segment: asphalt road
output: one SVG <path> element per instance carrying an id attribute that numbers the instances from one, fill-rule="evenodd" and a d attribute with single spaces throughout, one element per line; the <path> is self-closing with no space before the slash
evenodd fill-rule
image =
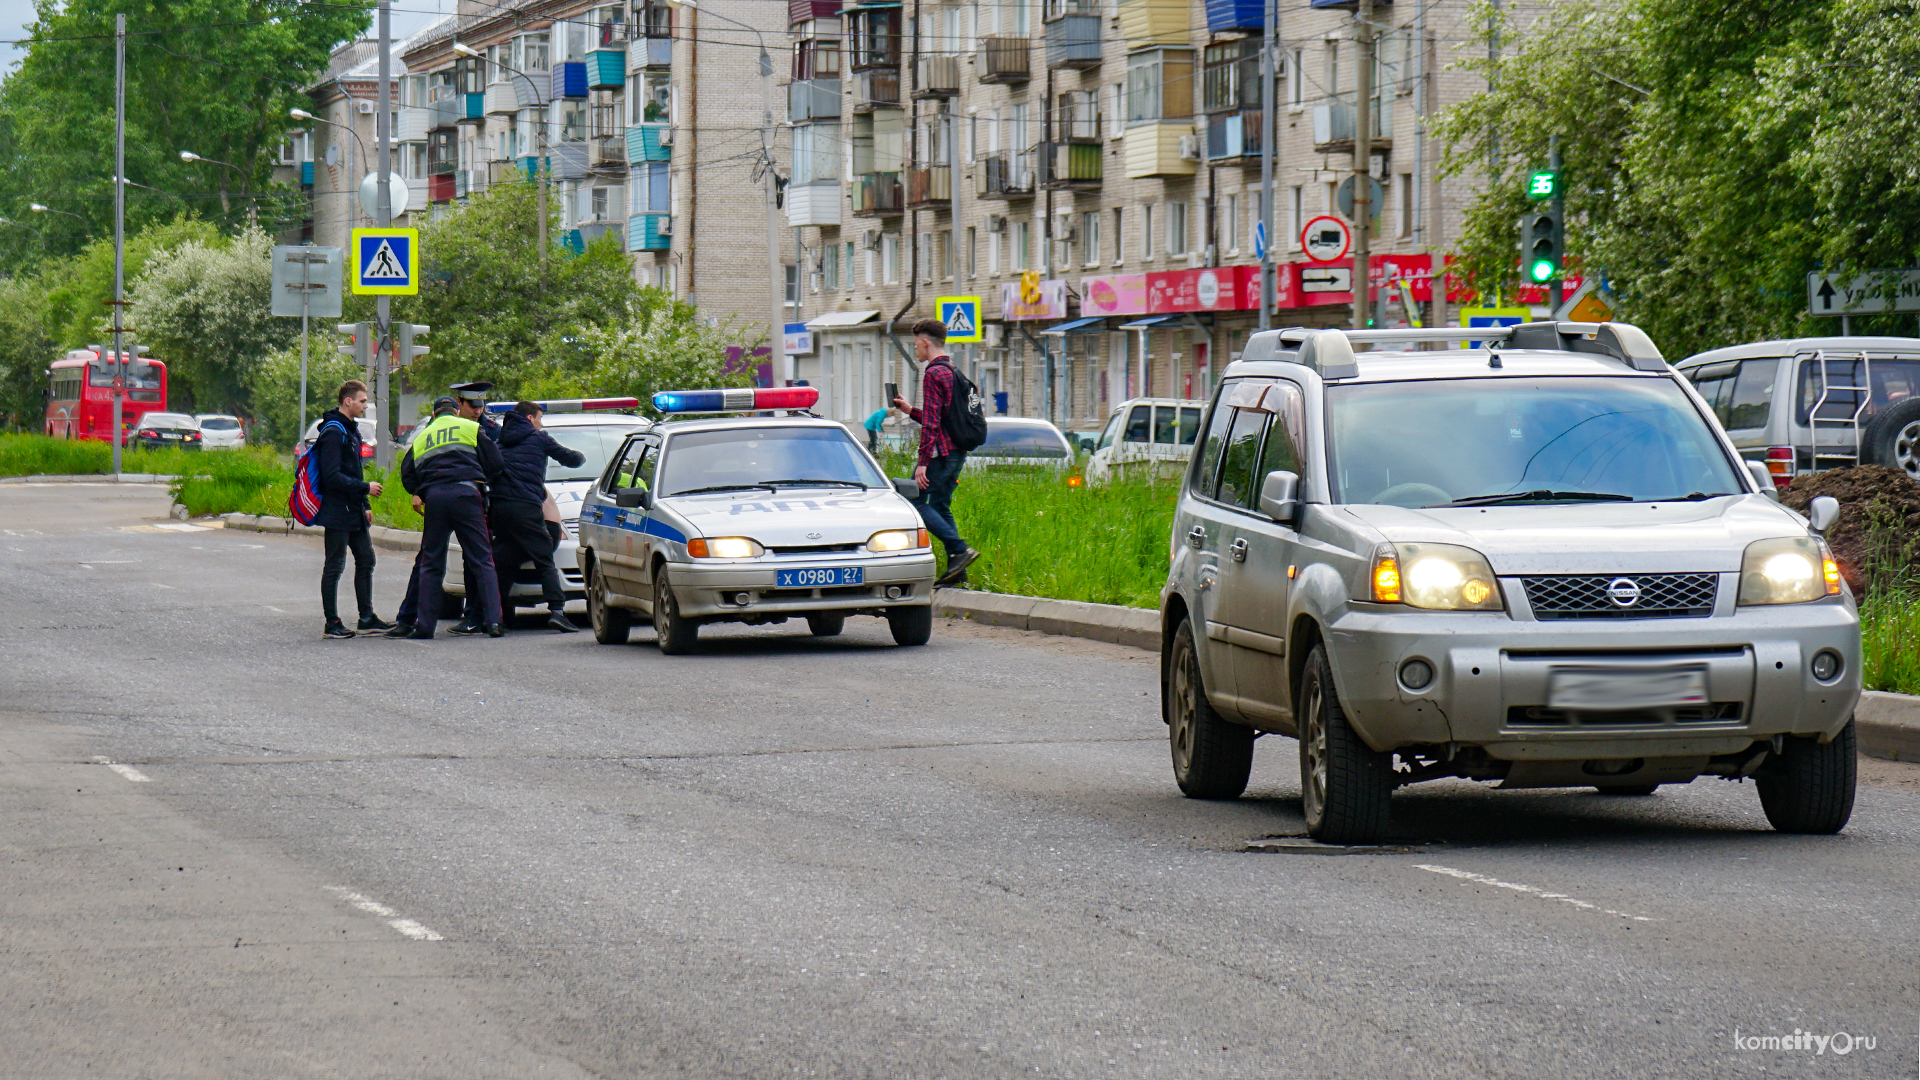
<path id="1" fill-rule="evenodd" d="M 1302 832 L 1294 743 L 1263 739 L 1249 797 L 1228 805 L 1182 800 L 1170 776 L 1151 657 L 1135 650 L 945 623 L 923 649 L 895 649 L 878 620 L 852 620 L 844 637 L 817 641 L 790 627 L 704 630 L 701 655 L 663 658 L 642 629 L 627 648 L 530 629 L 499 639 L 321 641 L 316 540 L 169 527 L 162 491 L 104 486 L 0 486 L 0 1077 L 1222 1077 L 1915 1077 L 1920 1010 L 1920 776 L 1917 767 L 1871 763 L 1851 827 L 1837 838 L 1789 837 L 1769 831 L 1751 787 L 1711 778 L 1635 800 L 1577 792 L 1493 792 L 1459 781 L 1405 790 L 1395 804 L 1409 852 L 1336 857 L 1245 852 L 1249 839 Z M 1750 1048 L 1746 1038 L 1800 1033 L 1874 1040 L 1789 1050 Z M 406 575 L 402 555 L 382 551 L 379 611 L 390 617 Z"/>

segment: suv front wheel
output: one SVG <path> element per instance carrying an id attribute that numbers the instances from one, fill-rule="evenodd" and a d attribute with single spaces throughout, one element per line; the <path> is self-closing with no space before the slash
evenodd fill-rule
<path id="1" fill-rule="evenodd" d="M 1855 723 L 1850 719 L 1840 733 L 1824 744 L 1813 738 L 1787 737 L 1782 752 L 1761 768 L 1754 778 L 1765 815 L 1778 832 L 1826 834 L 1838 833 L 1849 821 L 1854 801 L 1857 776 Z"/>
<path id="2" fill-rule="evenodd" d="M 1209 704 L 1202 683 L 1191 622 L 1183 619 L 1176 631 L 1163 676 L 1163 693 L 1175 779 L 1183 793 L 1192 799 L 1234 800 L 1243 793 L 1248 782 L 1256 731 L 1223 719 Z"/>
<path id="3" fill-rule="evenodd" d="M 1380 842 L 1388 831 L 1393 783 L 1390 754 L 1370 749 L 1348 723 L 1333 681 L 1324 645 L 1316 645 L 1309 655 L 1302 678 L 1298 722 L 1304 812 L 1309 835 L 1319 841 L 1336 844 L 1372 844 Z"/>

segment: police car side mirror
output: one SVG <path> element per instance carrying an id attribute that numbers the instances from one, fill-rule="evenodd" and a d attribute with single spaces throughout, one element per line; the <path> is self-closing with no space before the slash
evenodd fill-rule
<path id="1" fill-rule="evenodd" d="M 1819 496 L 1810 501 L 1808 508 L 1808 515 L 1811 527 L 1815 533 L 1824 534 L 1836 521 L 1840 512 L 1840 506 L 1837 500 L 1830 496 Z"/>
<path id="2" fill-rule="evenodd" d="M 911 500 L 918 499 L 924 494 L 919 487 L 917 481 L 911 478 L 891 478 L 891 483 L 895 491 L 902 496 Z"/>
<path id="3" fill-rule="evenodd" d="M 615 496 L 616 505 L 621 508 L 648 508 L 650 504 L 650 494 L 646 489 L 637 487 L 616 489 Z"/>
<path id="4" fill-rule="evenodd" d="M 1267 474 L 1263 482 L 1259 502 L 1260 510 L 1276 523 L 1291 524 L 1298 513 L 1300 504 L 1297 500 L 1299 476 L 1291 471 L 1277 470 Z"/>

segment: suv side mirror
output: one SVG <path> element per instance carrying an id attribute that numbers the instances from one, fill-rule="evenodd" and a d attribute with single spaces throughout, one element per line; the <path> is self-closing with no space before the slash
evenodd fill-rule
<path id="1" fill-rule="evenodd" d="M 648 508 L 651 502 L 650 495 L 647 489 L 638 487 L 616 489 L 615 500 L 617 506 L 623 508 Z"/>
<path id="2" fill-rule="evenodd" d="M 1836 521 L 1840 512 L 1840 506 L 1837 500 L 1830 496 L 1818 496 L 1811 500 L 1808 507 L 1808 516 L 1813 532 L 1824 534 Z"/>
<path id="3" fill-rule="evenodd" d="M 1743 462 L 1763 494 L 1778 502 L 1778 492 L 1766 462 L 1750 459 Z"/>
<path id="4" fill-rule="evenodd" d="M 1297 499 L 1299 479 L 1297 474 L 1289 471 L 1277 470 L 1267 474 L 1263 482 L 1259 502 L 1260 510 L 1272 520 L 1282 523 L 1291 523 L 1297 514 L 1300 504 Z"/>

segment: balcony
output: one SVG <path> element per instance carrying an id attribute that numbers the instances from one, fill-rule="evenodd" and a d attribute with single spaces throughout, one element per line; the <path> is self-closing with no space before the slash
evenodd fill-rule
<path id="1" fill-rule="evenodd" d="M 515 75 L 488 85 L 484 97 L 484 111 L 486 115 L 509 116 L 521 109 L 535 107 L 545 103 L 539 92 L 540 87 L 550 79 L 549 71 L 542 69 L 529 70 L 526 77 Z"/>
<path id="2" fill-rule="evenodd" d="M 841 3 L 837 0 L 788 0 L 789 11 L 788 20 L 790 25 L 815 19 L 832 18 L 840 15 Z"/>
<path id="3" fill-rule="evenodd" d="M 451 96 L 431 102 L 426 109 L 428 130 L 440 130 L 454 128 L 464 112 L 465 104 L 461 97 Z"/>
<path id="4" fill-rule="evenodd" d="M 917 85 L 912 95 L 915 100 L 929 100 L 950 98 L 958 94 L 960 85 L 960 62 L 958 56 L 944 55 L 927 55 L 919 58 Z"/>
<path id="5" fill-rule="evenodd" d="M 629 74 L 635 74 L 650 68 L 657 69 L 670 67 L 673 40 L 666 37 L 643 37 L 634 39 L 627 44 L 627 69 Z"/>
<path id="6" fill-rule="evenodd" d="M 1101 20 L 1097 14 L 1076 14 L 1062 17 L 1046 23 L 1047 64 L 1052 69 L 1065 68 L 1083 70 L 1099 67 L 1102 61 Z"/>
<path id="7" fill-rule="evenodd" d="M 982 39 L 984 62 L 980 76 L 980 82 L 1005 84 L 1022 83 L 1030 80 L 1029 57 L 1029 39 L 1025 37 L 987 36 Z"/>
<path id="8" fill-rule="evenodd" d="M 1097 190 L 1103 181 L 1104 150 L 1099 144 L 1055 144 L 1050 149 L 1049 168 L 1044 187 L 1055 190 Z"/>
<path id="9" fill-rule="evenodd" d="M 842 222 L 842 189 L 838 180 L 789 185 L 785 192 L 784 205 L 788 227 L 817 226 L 839 226 Z"/>
<path id="10" fill-rule="evenodd" d="M 1207 116 L 1206 155 L 1210 164 L 1240 160 L 1255 165 L 1259 163 L 1263 133 L 1261 110 L 1251 109 L 1228 113 L 1215 114 Z"/>
<path id="11" fill-rule="evenodd" d="M 398 110 L 398 121 L 394 135 L 395 142 L 425 142 L 429 128 L 429 109 L 422 107 L 403 107 Z"/>
<path id="12" fill-rule="evenodd" d="M 870 112 L 877 108 L 898 108 L 901 102 L 899 68 L 872 68 L 856 72 L 854 76 L 854 98 L 853 111 L 857 113 Z"/>
<path id="13" fill-rule="evenodd" d="M 814 120 L 837 119 L 841 116 L 841 88 L 838 78 L 796 80 L 788 85 L 788 120 L 794 123 Z"/>
<path id="14" fill-rule="evenodd" d="M 549 99 L 585 99 L 588 95 L 588 81 L 585 61 L 564 61 L 552 66 L 549 83 Z"/>
<path id="15" fill-rule="evenodd" d="M 590 171 L 616 175 L 625 172 L 628 163 L 624 139 L 593 138 L 588 144 L 587 166 Z"/>
<path id="16" fill-rule="evenodd" d="M 457 95 L 454 101 L 457 123 L 476 125 L 482 125 L 486 122 L 485 95 L 482 91 Z"/>
<path id="17" fill-rule="evenodd" d="M 671 138 L 669 125 L 660 123 L 651 123 L 631 126 L 626 129 L 627 157 L 628 162 L 655 161 L 668 161 L 671 157 Z"/>
<path id="18" fill-rule="evenodd" d="M 1124 142 L 1127 177 L 1132 178 L 1190 176 L 1196 173 L 1199 148 L 1192 145 L 1196 138 L 1190 120 L 1128 126 Z"/>
<path id="19" fill-rule="evenodd" d="M 591 51 L 587 54 L 586 65 L 587 82 L 589 90 L 621 90 L 625 83 L 625 50 L 604 48 Z"/>
<path id="20" fill-rule="evenodd" d="M 1186 0 L 1118 0 L 1117 5 L 1121 33 L 1129 50 L 1163 46 L 1180 47 L 1190 45 L 1189 30 L 1190 9 Z"/>
<path id="21" fill-rule="evenodd" d="M 311 160 L 300 162 L 301 176 L 301 185 L 307 187 L 312 187 L 314 183 L 314 162 Z"/>
<path id="22" fill-rule="evenodd" d="M 1354 145 L 1356 130 L 1355 116 L 1356 110 L 1352 103 L 1341 102 L 1314 106 L 1312 110 L 1314 148 L 1316 152 L 1330 152 L 1351 151 Z M 1382 99 L 1376 96 L 1371 113 L 1373 133 L 1371 143 L 1373 150 L 1391 149 L 1391 124 L 1384 123 Z"/>
<path id="23" fill-rule="evenodd" d="M 627 219 L 627 248 L 628 252 L 669 250 L 671 246 L 671 216 L 664 214 L 639 214 Z"/>
<path id="24" fill-rule="evenodd" d="M 1010 199 L 1032 197 L 1035 191 L 1035 179 L 1031 155 L 1000 152 L 980 157 L 975 169 L 977 197 L 983 199 Z"/>
<path id="25" fill-rule="evenodd" d="M 1257 29 L 1264 26 L 1264 0 L 1206 0 L 1205 6 L 1209 33 L 1216 34 L 1238 29 Z"/>
<path id="26" fill-rule="evenodd" d="M 851 212 L 856 217 L 896 216 L 904 212 L 904 193 L 899 172 L 879 172 L 859 175 L 854 178 L 850 188 Z"/>
<path id="27" fill-rule="evenodd" d="M 951 205 L 952 197 L 951 168 L 945 164 L 911 169 L 908 174 L 907 204 L 911 208 L 945 208 Z"/>
<path id="28" fill-rule="evenodd" d="M 456 197 L 456 177 L 454 172 L 449 171 L 444 173 L 428 176 L 428 199 L 434 203 L 447 203 Z"/>
<path id="29" fill-rule="evenodd" d="M 548 148 L 547 163 L 555 180 L 577 180 L 585 178 L 588 168 L 588 143 L 583 140 L 570 140 L 556 143 Z"/>

